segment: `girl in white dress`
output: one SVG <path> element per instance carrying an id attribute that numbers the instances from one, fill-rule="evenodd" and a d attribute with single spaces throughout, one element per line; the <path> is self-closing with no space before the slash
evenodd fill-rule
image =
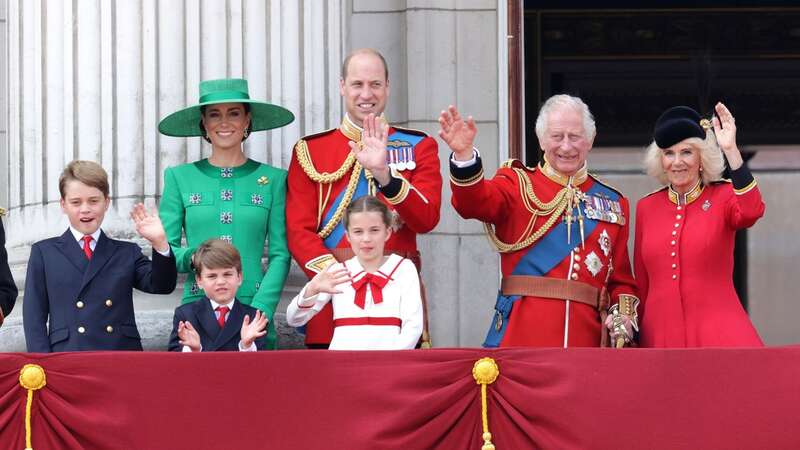
<path id="1" fill-rule="evenodd" d="M 414 264 L 409 260 L 394 254 L 383 256 L 384 245 L 391 235 L 392 217 L 388 207 L 374 196 L 366 195 L 352 202 L 347 209 L 343 219 L 347 237 L 355 256 L 344 262 L 331 265 L 311 279 L 290 304 L 287 311 L 287 322 L 292 326 L 301 326 L 308 322 L 327 302 L 332 301 L 334 320 L 334 334 L 329 348 L 335 350 L 383 350 L 414 349 L 421 335 L 423 326 L 423 316 L 418 273 Z"/>

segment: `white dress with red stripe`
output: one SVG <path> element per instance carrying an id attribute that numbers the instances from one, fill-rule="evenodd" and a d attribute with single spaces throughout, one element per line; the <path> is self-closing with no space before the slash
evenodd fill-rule
<path id="1" fill-rule="evenodd" d="M 352 282 L 336 286 L 343 293 L 334 295 L 323 293 L 305 299 L 306 286 L 292 301 L 287 310 L 287 321 L 290 326 L 303 326 L 328 303 L 332 301 L 334 320 L 333 338 L 329 348 L 335 350 L 387 350 L 410 349 L 415 347 L 422 333 L 423 316 L 418 273 L 413 262 L 392 253 L 376 273 L 367 274 L 355 256 L 342 264 L 350 274 Z"/>

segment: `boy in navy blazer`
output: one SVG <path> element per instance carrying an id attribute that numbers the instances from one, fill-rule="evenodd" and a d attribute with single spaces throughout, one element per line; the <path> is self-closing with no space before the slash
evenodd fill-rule
<path id="1" fill-rule="evenodd" d="M 59 180 L 62 211 L 67 215 L 70 225 L 63 235 L 37 242 L 32 246 L 23 296 L 23 321 L 28 352 L 43 352 L 101 350 L 142 350 L 140 337 L 135 321 L 132 294 L 133 287 L 147 293 L 168 294 L 174 290 L 177 276 L 175 259 L 168 244 L 162 224 L 157 214 L 147 212 L 142 204 L 136 205 L 131 215 L 138 233 L 153 245 L 153 262 L 142 254 L 141 248 L 134 243 L 115 240 L 105 235 L 100 228 L 110 203 L 108 176 L 99 164 L 89 161 L 72 161 L 63 171 Z"/>
<path id="2" fill-rule="evenodd" d="M 201 244 L 194 253 L 192 261 L 198 285 L 205 291 L 205 297 L 201 299 L 178 307 L 175 311 L 169 346 L 170 351 L 196 352 L 201 351 L 249 351 L 264 350 L 266 343 L 265 339 L 267 319 L 259 310 L 238 301 L 234 295 L 242 283 L 242 264 L 240 254 L 232 244 L 220 239 L 210 239 Z"/>

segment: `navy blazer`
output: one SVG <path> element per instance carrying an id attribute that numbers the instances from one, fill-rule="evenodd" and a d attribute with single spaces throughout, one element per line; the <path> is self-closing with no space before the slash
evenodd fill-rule
<path id="1" fill-rule="evenodd" d="M 177 333 L 179 321 L 189 321 L 198 333 L 200 337 L 203 352 L 210 351 L 239 351 L 240 332 L 246 314 L 252 322 L 258 309 L 242 303 L 235 298 L 223 329 L 219 326 L 215 313 L 212 309 L 210 301 L 206 296 L 199 300 L 179 306 L 175 311 L 169 345 L 169 351 L 182 351 Z M 258 350 L 264 350 L 266 342 L 266 336 L 255 339 L 255 345 Z"/>
<path id="2" fill-rule="evenodd" d="M 152 262 L 142 254 L 141 248 L 134 243 L 110 239 L 101 231 L 91 260 L 87 259 L 81 247 L 68 228 L 62 236 L 37 242 L 32 246 L 27 271 L 23 301 L 23 320 L 28 352 L 44 352 L 98 350 L 142 350 L 140 337 L 135 321 L 132 293 L 133 288 L 156 294 L 168 294 L 175 289 L 177 274 L 174 253 L 167 258 L 153 250 Z"/>
<path id="3" fill-rule="evenodd" d="M 0 220 L 0 326 L 4 318 L 10 314 L 14 306 L 18 294 L 18 290 L 12 276 L 8 261 L 8 255 L 5 246 L 5 233 L 2 222 Z"/>

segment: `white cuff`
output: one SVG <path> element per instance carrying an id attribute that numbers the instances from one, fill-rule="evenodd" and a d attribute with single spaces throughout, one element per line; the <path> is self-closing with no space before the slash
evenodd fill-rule
<path id="1" fill-rule="evenodd" d="M 248 348 L 243 348 L 241 339 L 238 344 L 239 351 L 242 352 L 256 352 L 257 348 L 254 341 Z"/>
<path id="2" fill-rule="evenodd" d="M 464 168 L 469 167 L 477 163 L 477 157 L 480 156 L 479 152 L 477 148 L 473 147 L 473 156 L 470 160 L 464 161 L 459 161 L 454 158 L 455 154 L 451 154 L 450 160 L 456 167 L 460 168 Z"/>
<path id="3" fill-rule="evenodd" d="M 332 294 L 321 292 L 313 296 L 307 297 L 305 295 L 305 287 L 303 290 L 299 293 L 297 301 L 297 305 L 302 308 L 311 308 L 315 306 L 319 302 L 325 302 L 329 300 Z"/>

